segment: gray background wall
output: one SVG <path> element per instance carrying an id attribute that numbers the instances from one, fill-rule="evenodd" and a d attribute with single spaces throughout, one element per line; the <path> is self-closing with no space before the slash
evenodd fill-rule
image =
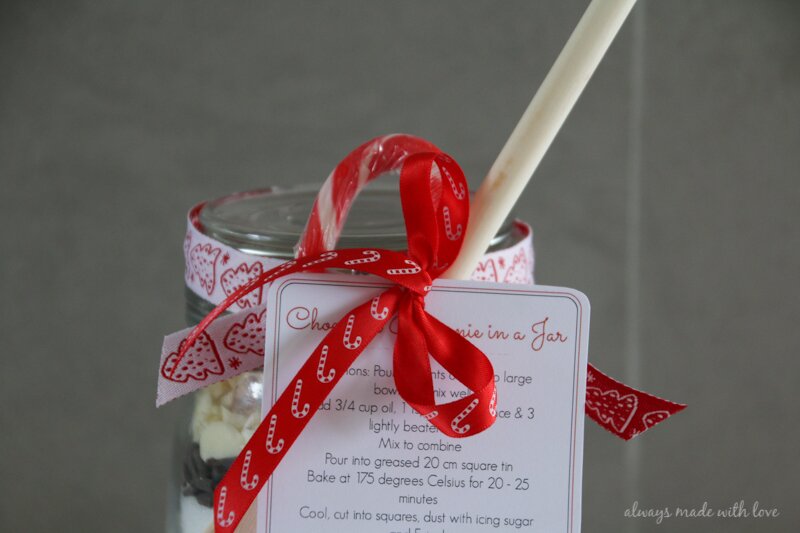
<path id="1" fill-rule="evenodd" d="M 353 146 L 376 134 L 401 130 L 430 138 L 457 158 L 477 186 L 587 4 L 585 0 L 477 2 L 237 2 L 75 1 L 25 2 L 7 0 L 0 5 L 0 220 L 2 315 L 0 322 L 0 531 L 143 532 L 162 528 L 171 437 L 180 407 L 153 408 L 157 353 L 161 336 L 182 326 L 182 239 L 185 209 L 199 200 L 273 183 L 319 180 Z M 797 427 L 798 319 L 800 116 L 800 4 L 790 0 L 645 0 L 640 3 L 565 126 L 517 208 L 536 228 L 539 282 L 579 287 L 593 300 L 591 359 L 608 372 L 652 392 L 691 404 L 683 414 L 632 443 L 623 444 L 587 423 L 584 498 L 584 531 L 795 531 L 800 524 L 796 503 L 800 433 Z M 661 525 L 622 516 L 635 500 L 643 507 L 728 506 L 741 499 L 780 509 L 774 520 L 674 520 Z"/>

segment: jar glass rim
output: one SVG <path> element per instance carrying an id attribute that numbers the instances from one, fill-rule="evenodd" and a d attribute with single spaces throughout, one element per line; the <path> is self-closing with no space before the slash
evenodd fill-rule
<path id="1" fill-rule="evenodd" d="M 303 184 L 291 186 L 278 186 L 231 194 L 208 202 L 202 208 L 199 214 L 200 229 L 207 235 L 248 254 L 288 258 L 292 258 L 294 248 L 306 223 L 320 185 Z M 397 250 L 406 249 L 405 227 L 396 182 L 394 187 L 384 183 L 372 183 L 365 188 L 354 201 L 337 246 L 341 248 L 362 248 L 375 247 Z M 513 224 L 509 217 L 491 243 L 491 248 L 503 246 L 512 238 Z"/>

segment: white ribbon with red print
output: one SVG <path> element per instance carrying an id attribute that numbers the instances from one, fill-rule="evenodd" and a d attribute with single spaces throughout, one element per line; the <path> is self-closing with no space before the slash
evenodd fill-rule
<path id="1" fill-rule="evenodd" d="M 186 286 L 199 297 L 216 306 L 237 289 L 256 278 L 262 273 L 283 263 L 285 259 L 248 254 L 225 244 L 203 232 L 199 215 L 206 203 L 201 203 L 191 209 L 188 216 L 187 232 L 184 240 L 185 272 Z M 486 253 L 471 276 L 472 280 L 511 283 L 533 283 L 534 260 L 533 237 L 530 225 L 516 219 L 513 223 L 514 242 L 510 246 Z M 255 308 L 261 304 L 263 291 L 259 290 L 236 303 L 239 309 Z"/>

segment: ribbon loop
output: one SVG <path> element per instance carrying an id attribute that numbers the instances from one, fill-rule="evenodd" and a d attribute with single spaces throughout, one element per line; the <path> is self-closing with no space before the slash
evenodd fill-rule
<path id="1" fill-rule="evenodd" d="M 413 154 L 404 162 L 404 171 L 401 175 L 401 197 L 407 233 L 409 255 L 416 260 L 435 278 L 442 274 L 449 264 L 453 262 L 460 251 L 469 214 L 469 199 L 465 193 L 458 196 L 457 191 L 466 191 L 466 180 L 460 168 L 452 158 L 442 153 Z M 443 184 L 442 175 L 447 176 L 448 185 Z"/>
<path id="2" fill-rule="evenodd" d="M 398 336 L 394 352 L 394 368 L 395 382 L 399 393 L 409 404 L 445 434 L 452 437 L 465 437 L 479 433 L 492 425 L 496 418 L 495 404 L 497 400 L 493 368 L 486 356 L 469 341 L 425 311 L 422 302 L 406 299 L 401 304 L 398 327 Z M 433 357 L 442 367 L 472 393 L 463 390 L 461 398 L 449 403 L 436 404 L 429 356 Z"/>

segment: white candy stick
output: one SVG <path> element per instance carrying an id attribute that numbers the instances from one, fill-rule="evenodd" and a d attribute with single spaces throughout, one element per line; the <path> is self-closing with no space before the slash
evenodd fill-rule
<path id="1" fill-rule="evenodd" d="M 574 105 L 637 0 L 593 0 L 589 6 L 493 165 L 475 197 L 463 246 L 457 259 L 443 277 L 454 279 L 468 279 L 493 238 L 510 212 Z"/>

